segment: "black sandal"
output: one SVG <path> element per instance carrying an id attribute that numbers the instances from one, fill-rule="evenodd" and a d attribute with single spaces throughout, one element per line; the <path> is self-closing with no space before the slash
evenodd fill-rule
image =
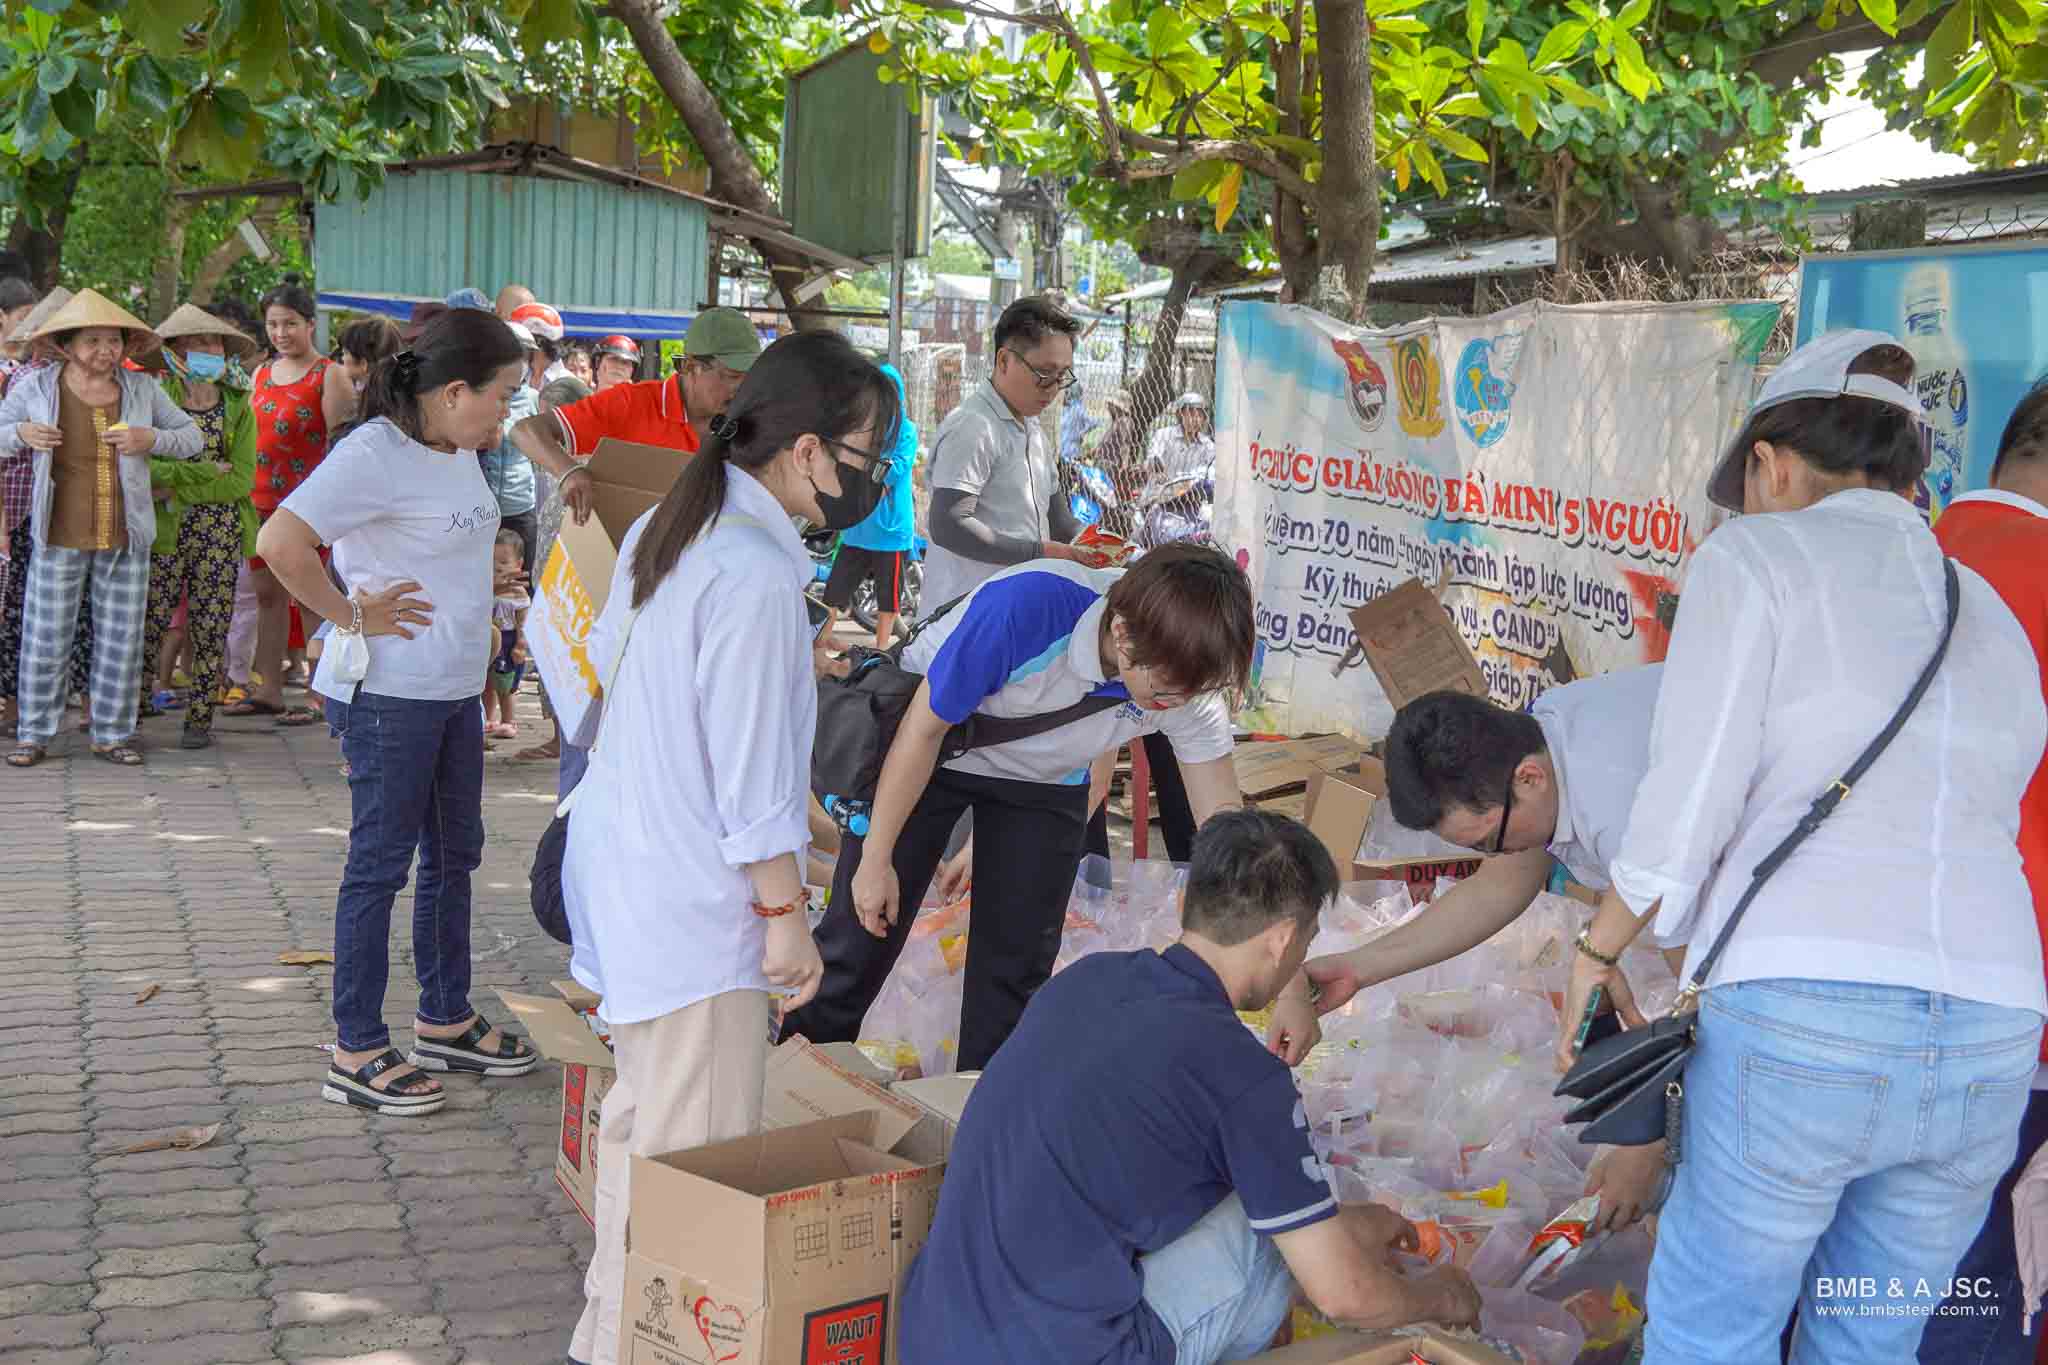
<path id="1" fill-rule="evenodd" d="M 481 1043 L 492 1027 L 479 1013 L 464 1033 L 457 1038 L 435 1039 L 415 1032 L 415 1044 L 409 1060 L 426 1071 L 465 1072 L 494 1077 L 509 1077 L 527 1074 L 539 1064 L 540 1056 L 523 1039 L 508 1033 L 501 1034 L 499 1046 L 495 1052 L 484 1051 Z"/>
<path id="2" fill-rule="evenodd" d="M 338 1064 L 331 1064 L 321 1092 L 323 1100 L 368 1109 L 383 1115 L 411 1116 L 428 1114 L 439 1110 L 446 1102 L 445 1092 L 439 1082 L 430 1076 L 418 1073 L 389 1083 L 388 1088 L 380 1089 L 371 1084 L 376 1078 L 405 1065 L 407 1060 L 389 1047 L 354 1072 L 344 1071 Z"/>
<path id="3" fill-rule="evenodd" d="M 144 760 L 140 751 L 130 744 L 122 743 L 105 746 L 94 745 L 91 751 L 95 757 L 112 764 L 127 767 L 138 767 L 143 765 Z"/>

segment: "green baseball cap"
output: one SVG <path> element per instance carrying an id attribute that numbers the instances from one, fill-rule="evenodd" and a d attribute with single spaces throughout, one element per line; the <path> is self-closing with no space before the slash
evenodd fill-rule
<path id="1" fill-rule="evenodd" d="M 714 360 L 737 372 L 748 372 L 761 350 L 760 342 L 752 325 L 744 315 L 730 308 L 714 307 L 701 312 L 687 329 L 684 340 L 684 353 L 687 358 Z"/>

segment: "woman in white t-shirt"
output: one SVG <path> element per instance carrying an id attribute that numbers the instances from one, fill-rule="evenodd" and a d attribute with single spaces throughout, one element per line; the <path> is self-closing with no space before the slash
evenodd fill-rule
<path id="1" fill-rule="evenodd" d="M 334 993 L 337 1040 L 322 1097 L 383 1114 L 425 1114 L 446 1102 L 441 1085 L 426 1070 L 509 1077 L 533 1070 L 539 1056 L 523 1041 L 502 1035 L 471 1008 L 470 876 L 481 861 L 483 746 L 479 700 L 494 641 L 488 626 L 494 595 L 493 550 L 500 514 L 474 453 L 492 444 L 523 371 L 523 350 L 509 328 L 490 313 L 456 308 L 434 319 L 411 348 L 377 363 L 364 393 L 363 420 L 281 505 L 259 535 L 258 550 L 294 598 L 336 627 L 315 678 L 348 764 L 353 810 L 348 856 L 337 904 Z M 420 990 L 410 1061 L 393 1049 L 384 1015 L 391 911 L 418 851 L 413 943 Z M 367 645 L 367 670 L 348 678 L 349 632 Z M 337 591 L 316 554 L 322 543 L 333 546 L 333 567 L 355 596 Z"/>
<path id="2" fill-rule="evenodd" d="M 587 1303 L 568 1355 L 578 1361 L 609 1365 L 618 1360 L 630 1159 L 747 1135 L 759 1126 L 773 992 L 800 1006 L 814 994 L 823 966 L 810 934 L 801 865 L 809 837 L 809 775 L 817 696 L 804 591 L 812 565 L 791 517 L 842 530 L 863 520 L 881 498 L 900 412 L 895 388 L 840 335 L 812 332 L 783 338 L 761 354 L 668 495 L 628 530 L 591 652 L 611 664 L 588 774 L 575 791 L 562 871 L 576 979 L 602 996 L 618 1067 L 597 1140 L 596 1250 L 586 1282 Z"/>

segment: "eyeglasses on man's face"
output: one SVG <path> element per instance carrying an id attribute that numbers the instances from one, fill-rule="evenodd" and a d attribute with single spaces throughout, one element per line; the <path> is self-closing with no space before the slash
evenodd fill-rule
<path id="1" fill-rule="evenodd" d="M 1050 372 L 1039 369 L 1014 348 L 1004 348 L 1033 376 L 1036 386 L 1041 390 L 1071 390 L 1078 382 L 1078 377 L 1072 368 Z"/>

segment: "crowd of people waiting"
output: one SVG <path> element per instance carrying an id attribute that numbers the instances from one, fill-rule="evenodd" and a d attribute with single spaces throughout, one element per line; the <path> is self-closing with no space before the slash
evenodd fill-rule
<path id="1" fill-rule="evenodd" d="M 626 531 L 590 651 L 604 682 L 593 723 L 558 740 L 565 825 L 559 872 L 575 978 L 601 995 L 619 1069 L 598 1139 L 597 1240 L 571 1360 L 618 1361 L 630 1158 L 749 1134 L 760 1123 L 767 1052 L 776 1036 L 854 1040 L 934 882 L 973 883 L 958 1063 L 983 1073 L 956 1138 L 930 1241 L 913 1266 L 902 1310 L 904 1361 L 1224 1362 L 1263 1350 L 1301 1299 L 1345 1325 L 1475 1324 L 1480 1294 L 1456 1268 L 1404 1277 L 1388 1261 L 1416 1232 L 1391 1210 L 1336 1202 L 1288 1072 L 1356 991 L 1468 951 L 1525 911 L 1559 862 L 1605 898 L 1576 942 L 1557 1055 L 1643 1022 L 1617 960 L 1645 929 L 1699 991 L 1679 1141 L 1606 1149 L 1588 1175 L 1609 1226 L 1657 1215 L 1644 1358 L 1654 1362 L 2025 1359 L 2011 1191 L 2048 1132 L 2041 935 L 2047 931 L 2048 387 L 2034 389 L 2007 424 L 1990 490 L 1963 496 L 1933 532 L 1908 500 L 1928 449 L 1909 356 L 1884 333 L 1833 333 L 1797 351 L 1769 380 L 1705 491 L 1737 517 L 1697 550 L 1666 663 L 1553 689 L 1527 715 L 1446 693 L 1404 707 L 1385 743 L 1390 805 L 1398 821 L 1492 856 L 1423 915 L 1346 955 L 1307 959 L 1341 870 L 1303 825 L 1240 807 L 1228 696 L 1246 683 L 1256 641 L 1251 584 L 1224 553 L 1178 543 L 1111 570 L 1069 542 L 1041 416 L 1072 383 L 1074 322 L 1043 298 L 1019 301 L 996 324 L 994 368 L 932 442 L 930 618 L 900 656 L 916 683 L 861 827 L 843 831 L 822 920 L 812 930 L 804 858 L 819 830 L 810 779 L 821 681 L 835 670 L 801 597 L 813 568 L 792 519 L 840 531 L 895 517 L 908 464 L 900 382 L 834 333 L 795 333 L 765 349 L 738 313 L 703 313 L 674 375 L 588 394 L 568 363 L 560 316 L 515 286 L 345 339 L 333 364 L 305 344 L 311 302 L 287 289 L 264 301 L 271 355 L 231 321 L 188 305 L 153 330 L 96 294 L 14 303 L 29 352 L 0 399 L 11 565 L 21 608 L 17 767 L 39 762 L 56 729 L 86 597 L 93 752 L 128 764 L 153 613 L 185 601 L 195 656 L 217 657 L 242 563 L 260 555 L 257 711 L 279 710 L 290 601 L 328 633 L 313 684 L 347 760 L 354 816 L 336 916 L 335 1051 L 320 1093 L 384 1115 L 427 1115 L 447 1103 L 442 1075 L 519 1076 L 539 1058 L 471 1005 L 470 878 L 482 857 L 483 678 L 510 654 L 505 613 L 560 516 L 591 515 L 590 452 L 609 435 L 679 452 L 675 486 Z M 1186 804 L 1183 938 L 1164 952 L 1097 953 L 1052 980 L 1066 907 L 1119 748 L 1154 741 Z M 2002 1314 L 1844 1313 L 1836 1286 L 1899 1281 L 1955 1289 L 1963 1275 L 1993 1286 Z M 383 1014 L 391 911 L 416 856 L 414 1042 L 401 1056 Z M 961 752 L 958 726 L 1059 718 Z M 1855 784 L 1837 780 L 1881 730 L 1890 744 Z M 163 348 L 166 380 L 126 367 Z M 1271 1007 L 1263 1041 L 1236 1013 Z"/>

